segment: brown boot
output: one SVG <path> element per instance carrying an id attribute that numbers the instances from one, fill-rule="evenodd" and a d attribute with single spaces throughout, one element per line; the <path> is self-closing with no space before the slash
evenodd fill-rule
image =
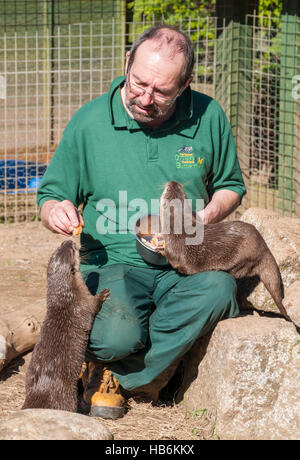
<path id="1" fill-rule="evenodd" d="M 120 386 L 118 382 L 107 367 L 101 363 L 97 362 L 89 362 L 87 367 L 83 375 L 82 380 L 84 391 L 83 396 L 84 402 L 90 405 L 90 415 L 107 419 L 116 419 L 122 417 L 124 414 L 124 410 L 125 398 L 121 395 Z"/>
<path id="2" fill-rule="evenodd" d="M 159 394 L 162 389 L 166 386 L 171 379 L 175 373 L 180 362 L 182 358 L 178 357 L 173 363 L 154 379 L 151 383 L 138 387 L 133 390 L 129 391 L 123 389 L 123 394 L 127 397 L 136 396 L 140 396 L 148 400 L 155 402 L 159 401 Z"/>

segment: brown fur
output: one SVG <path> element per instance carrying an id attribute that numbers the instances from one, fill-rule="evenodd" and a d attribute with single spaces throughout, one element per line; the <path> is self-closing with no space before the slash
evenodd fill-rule
<path id="1" fill-rule="evenodd" d="M 95 296 L 91 295 L 83 280 L 79 271 L 79 255 L 75 243 L 71 240 L 67 240 L 54 252 L 49 261 L 47 273 L 48 284 L 47 295 L 47 311 L 37 344 L 36 343 L 26 377 L 26 397 L 22 409 L 31 408 L 45 408 L 72 411 L 77 411 L 77 383 L 84 358 L 89 335 L 94 319 L 102 304 L 109 294 L 109 290 L 105 289 Z"/>
<path id="2" fill-rule="evenodd" d="M 187 220 L 187 210 L 184 210 L 184 206 L 169 206 L 170 201 L 177 199 L 181 203 L 188 199 L 181 185 L 174 180 L 166 184 L 161 198 L 160 209 L 160 217 L 162 228 L 162 236 L 165 241 L 165 248 L 162 252 L 172 266 L 180 272 L 187 275 L 209 270 L 220 270 L 228 272 L 238 279 L 258 275 L 271 295 L 283 316 L 290 319 L 282 303 L 284 295 L 284 290 L 280 271 L 274 258 L 263 238 L 256 228 L 252 225 L 241 221 L 222 222 L 215 224 L 204 225 L 203 242 L 196 245 L 186 245 L 186 238 L 193 236 L 185 233 L 184 224 Z M 181 219 L 183 232 L 174 233 L 174 227 L 178 226 L 178 219 Z M 193 214 L 192 223 L 194 227 L 203 225 Z M 168 208 L 170 213 L 169 226 L 167 233 L 167 221 L 168 217 L 166 213 Z M 189 217 L 191 210 L 189 208 Z"/>

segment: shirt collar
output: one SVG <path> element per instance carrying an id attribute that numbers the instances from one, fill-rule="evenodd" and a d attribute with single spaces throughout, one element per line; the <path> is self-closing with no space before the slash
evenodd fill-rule
<path id="1" fill-rule="evenodd" d="M 154 130 L 138 123 L 137 121 L 130 117 L 125 108 L 121 99 L 120 89 L 125 81 L 125 77 L 123 76 L 113 80 L 108 95 L 109 111 L 111 122 L 116 129 L 122 129 L 127 128 L 129 131 L 146 130 L 157 133 L 164 132 L 175 129 L 177 133 L 189 137 L 193 137 L 198 124 L 193 116 L 194 112 L 193 107 L 193 93 L 189 86 L 178 99 L 176 109 L 171 118 L 161 125 L 158 129 Z"/>

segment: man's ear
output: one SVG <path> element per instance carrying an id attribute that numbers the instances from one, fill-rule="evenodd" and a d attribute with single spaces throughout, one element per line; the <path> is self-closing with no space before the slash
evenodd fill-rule
<path id="1" fill-rule="evenodd" d="M 185 91 L 185 90 L 191 83 L 193 81 L 193 77 L 194 77 L 192 74 L 191 76 L 186 83 L 183 88 L 181 94 Z"/>
<path id="2" fill-rule="evenodd" d="M 130 51 L 127 51 L 126 54 L 125 69 L 125 76 L 127 73 L 128 66 L 130 55 Z"/>

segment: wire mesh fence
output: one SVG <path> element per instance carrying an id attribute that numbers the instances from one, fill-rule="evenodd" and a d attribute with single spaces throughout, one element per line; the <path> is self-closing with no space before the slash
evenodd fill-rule
<path id="1" fill-rule="evenodd" d="M 251 94 L 251 110 L 247 117 L 251 122 L 251 144 L 249 168 L 250 183 L 249 192 L 249 201 L 263 207 L 269 207 L 287 214 L 299 213 L 299 180 L 296 176 L 299 172 L 299 167 L 297 151 L 300 131 L 296 129 L 297 121 L 299 114 L 299 98 L 294 91 L 293 82 L 300 73 L 300 46 L 299 37 L 300 33 L 299 20 L 287 18 L 283 20 L 275 19 L 270 16 L 266 18 L 254 18 L 253 25 L 252 77 Z"/>
<path id="2" fill-rule="evenodd" d="M 109 23 L 98 23 L 80 24 L 57 27 L 56 34 L 51 36 L 48 29 L 43 33 L 36 31 L 33 35 L 27 32 L 20 34 L 16 32 L 11 37 L 5 33 L 0 39 L 1 53 L 1 73 L 5 82 L 5 96 L 2 100 L 3 116 L 3 131 L 6 148 L 26 147 L 34 145 L 45 145 L 57 143 L 61 135 L 61 131 L 74 111 L 83 104 L 107 90 L 112 79 L 117 74 L 123 74 L 123 59 L 124 47 L 121 29 L 122 24 L 113 20 Z"/>
<path id="3" fill-rule="evenodd" d="M 49 25 L 43 19 L 43 9 L 39 11 L 37 20 L 24 28 L 9 24 L 1 28 L 0 40 L 0 222 L 29 220 L 38 215 L 35 200 L 36 188 L 69 120 L 74 112 L 85 103 L 107 91 L 113 78 L 124 73 L 125 52 L 142 31 L 162 18 L 144 18 L 139 22 L 126 20 L 121 8 L 104 18 L 103 11 L 80 12 L 72 22 L 61 9 L 53 11 L 61 20 Z M 231 123 L 239 157 L 248 190 L 243 206 L 260 206 L 290 215 L 300 215 L 299 153 L 300 53 L 300 26 L 298 17 L 274 19 L 253 14 L 246 17 L 243 24 L 215 17 L 168 19 L 190 35 L 195 46 L 194 88 L 215 98 L 221 103 Z M 54 2 L 62 8 L 62 2 Z M 10 3 L 5 1 L 7 9 Z"/>
<path id="4" fill-rule="evenodd" d="M 83 24 L 91 22 L 89 21 L 99 22 L 103 19 L 111 20 L 112 16 L 115 20 L 119 20 L 124 16 L 126 4 L 125 0 L 1 0 L 0 29 L 11 35 L 16 31 L 33 30 L 44 30 L 45 26 L 51 24 L 53 26 L 57 25 L 64 26 L 71 24 Z"/>

